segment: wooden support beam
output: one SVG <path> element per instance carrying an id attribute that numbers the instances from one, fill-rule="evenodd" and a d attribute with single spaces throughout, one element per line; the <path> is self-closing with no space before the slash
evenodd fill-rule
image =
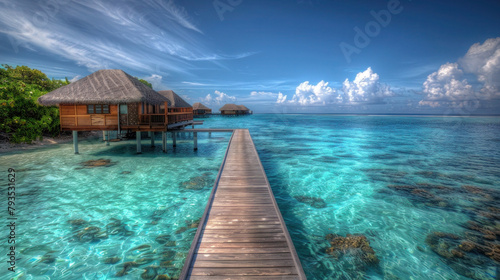
<path id="1" fill-rule="evenodd" d="M 198 148 L 198 143 L 197 143 L 198 141 L 197 132 L 195 132 L 193 133 L 194 145 L 194 150 L 196 151 Z"/>
<path id="2" fill-rule="evenodd" d="M 162 131 L 161 134 L 162 132 L 162 150 L 163 152 L 167 152 L 167 135 L 166 131 Z"/>
<path id="3" fill-rule="evenodd" d="M 177 132 L 173 131 L 175 132 L 172 132 L 173 143 L 173 147 L 176 147 L 176 144 Z"/>
<path id="4" fill-rule="evenodd" d="M 106 146 L 109 146 L 110 144 L 109 140 L 110 138 L 110 131 L 106 131 Z"/>
<path id="5" fill-rule="evenodd" d="M 150 131 L 151 143 L 151 147 L 155 147 L 155 141 L 154 143 L 155 137 L 155 133 L 153 130 L 151 133 Z"/>
<path id="6" fill-rule="evenodd" d="M 141 154 L 142 153 L 141 146 L 141 133 L 140 131 L 136 131 L 136 138 L 137 150 L 137 154 Z"/>
<path id="7" fill-rule="evenodd" d="M 79 154 L 78 147 L 78 131 L 74 130 L 73 132 L 73 136 L 74 152 L 75 154 Z"/>

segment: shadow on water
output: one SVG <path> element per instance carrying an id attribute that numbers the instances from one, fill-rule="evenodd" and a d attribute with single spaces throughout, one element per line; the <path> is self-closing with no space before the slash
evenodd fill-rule
<path id="1" fill-rule="evenodd" d="M 119 144 L 111 145 L 97 151 L 90 153 L 91 155 L 98 156 L 108 156 L 123 157 L 138 156 L 144 158 L 171 157 L 180 158 L 212 157 L 216 155 L 217 150 L 224 141 L 217 138 L 215 139 L 211 139 L 207 142 L 198 142 L 198 150 L 195 151 L 192 141 L 178 141 L 176 147 L 172 147 L 172 141 L 168 141 L 166 153 L 162 151 L 162 147 L 161 138 L 159 141 L 155 141 L 155 146 L 151 147 L 150 141 L 143 141 L 141 147 L 141 154 L 137 155 L 137 147 L 135 141 L 125 141 Z M 227 145 L 227 137 L 225 141 Z"/>

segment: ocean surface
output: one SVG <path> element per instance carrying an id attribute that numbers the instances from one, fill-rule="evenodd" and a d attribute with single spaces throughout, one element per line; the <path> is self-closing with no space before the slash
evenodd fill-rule
<path id="1" fill-rule="evenodd" d="M 500 279 L 500 117 L 354 116 L 320 115 L 254 115 L 240 117 L 213 117 L 204 119 L 203 128 L 248 128 L 251 134 L 308 279 Z M 106 147 L 100 139 L 80 141 L 80 155 L 74 155 L 71 143 L 35 150 L 0 154 L 0 180 L 5 210 L 7 203 L 6 191 L 8 168 L 14 168 L 16 173 L 16 225 L 16 273 L 7 272 L 7 228 L 2 229 L 1 266 L 0 279 L 154 279 L 157 275 L 178 276 L 183 264 L 228 144 L 230 133 L 199 133 L 198 152 L 193 151 L 192 136 L 180 134 L 175 151 L 169 138 L 169 151 L 165 155 L 161 150 L 161 135 L 157 135 L 156 148 L 150 147 L 150 140 L 143 138 L 142 155 L 135 155 L 135 140 L 113 142 Z"/>

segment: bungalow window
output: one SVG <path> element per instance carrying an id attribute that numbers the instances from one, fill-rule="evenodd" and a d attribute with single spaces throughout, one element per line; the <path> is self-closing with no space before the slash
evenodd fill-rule
<path id="1" fill-rule="evenodd" d="M 90 114 L 109 114 L 109 105 L 87 105 L 87 113 Z"/>

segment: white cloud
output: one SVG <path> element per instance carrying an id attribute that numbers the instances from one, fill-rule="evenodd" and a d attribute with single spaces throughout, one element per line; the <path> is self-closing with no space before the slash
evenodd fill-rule
<path id="1" fill-rule="evenodd" d="M 209 86 L 209 84 L 200 83 L 196 82 L 191 82 L 183 81 L 182 84 L 185 84 L 195 86 Z"/>
<path id="2" fill-rule="evenodd" d="M 343 84 L 343 98 L 345 103 L 380 103 L 385 97 L 389 97 L 394 96 L 394 92 L 391 91 L 389 86 L 380 83 L 378 74 L 372 71 L 371 66 L 363 72 L 358 73 L 355 78 L 353 82 L 349 82 L 347 78 Z"/>
<path id="3" fill-rule="evenodd" d="M 290 102 L 301 105 L 324 105 L 334 103 L 339 99 L 339 95 L 336 90 L 328 86 L 328 82 L 322 81 L 315 85 L 311 84 L 307 81 L 300 84 L 296 89 L 296 91 Z"/>
<path id="4" fill-rule="evenodd" d="M 474 92 L 471 85 L 464 78 L 462 81 L 463 71 L 459 69 L 457 63 L 448 63 L 441 66 L 439 70 L 429 75 L 423 85 L 423 93 L 425 94 L 424 101 L 458 101 L 467 99 L 474 95 Z M 427 103 L 421 103 L 421 105 L 425 105 Z"/>
<path id="5" fill-rule="evenodd" d="M 205 102 L 209 104 L 215 104 L 219 105 L 225 103 L 231 103 L 236 101 L 236 97 L 235 96 L 231 96 L 224 93 L 216 90 L 213 97 L 211 96 L 213 95 L 209 94 L 204 98 L 203 97 L 202 102 Z"/>
<path id="6" fill-rule="evenodd" d="M 157 74 L 152 74 L 151 76 L 143 78 L 145 80 L 152 84 L 153 89 L 158 90 L 162 87 L 162 76 Z"/>
<path id="7" fill-rule="evenodd" d="M 474 109 L 478 106 L 481 101 L 489 100 L 500 97 L 500 38 L 487 39 L 483 44 L 477 43 L 472 45 L 464 57 L 460 59 L 458 63 L 447 63 L 441 66 L 439 70 L 429 75 L 423 85 L 423 92 L 424 96 L 418 105 L 436 107 L 445 106 Z M 479 87 L 475 88 L 464 78 L 464 74 L 471 74 L 479 83 Z"/>
<path id="8" fill-rule="evenodd" d="M 287 96 L 288 95 L 284 95 L 280 92 L 277 99 L 276 103 L 281 104 L 286 102 Z"/>
<path id="9" fill-rule="evenodd" d="M 328 86 L 328 82 L 322 81 L 315 85 L 311 84 L 307 81 L 302 83 L 296 88 L 296 92 L 288 103 L 301 105 L 305 106 L 310 105 L 324 105 L 335 104 L 352 105 L 360 103 L 378 103 L 382 102 L 384 98 L 390 97 L 396 95 L 390 89 L 390 87 L 379 82 L 379 75 L 373 72 L 370 67 L 363 72 L 358 73 L 353 81 L 345 80 L 341 89 L 332 88 Z M 285 103 L 286 96 L 277 99 L 277 103 Z"/>
<path id="10" fill-rule="evenodd" d="M 71 84 L 72 83 L 77 81 L 82 77 L 80 75 L 76 75 L 76 76 L 69 80 Z"/>
<path id="11" fill-rule="evenodd" d="M 466 55 L 458 61 L 466 73 L 472 73 L 477 75 L 479 81 L 485 84 L 485 86 L 500 86 L 500 37 L 498 38 L 493 38 L 486 40 L 483 44 L 477 43 L 471 46 Z"/>
<path id="12" fill-rule="evenodd" d="M 278 95 L 277 93 L 269 92 L 261 92 L 253 91 L 249 94 L 252 96 L 268 96 L 273 97 Z"/>
<path id="13" fill-rule="evenodd" d="M 194 61 L 213 61 L 231 59 L 238 59 L 254 54 L 250 52 L 230 55 L 217 53 L 207 48 L 203 41 L 202 33 L 184 9 L 170 0 L 147 0 L 140 3 L 130 0 L 121 0 L 118 6 L 114 1 L 94 0 L 65 3 L 69 1 L 43 1 L 33 2 L 19 1 L 15 3 L 2 3 L 0 11 L 0 32 L 8 36 L 16 52 L 21 48 L 35 52 L 44 51 L 75 62 L 91 71 L 106 68 L 129 68 L 147 73 L 160 66 L 166 70 L 184 73 L 193 67 L 190 63 Z"/>

